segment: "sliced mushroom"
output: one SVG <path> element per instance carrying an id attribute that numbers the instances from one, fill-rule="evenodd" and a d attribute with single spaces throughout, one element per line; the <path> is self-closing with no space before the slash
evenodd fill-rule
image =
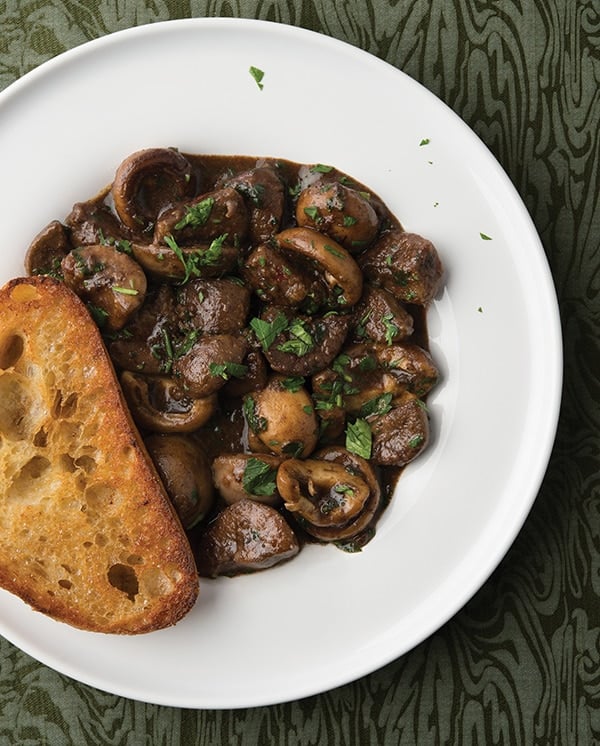
<path id="1" fill-rule="evenodd" d="M 149 233 L 153 228 L 158 216 L 164 209 L 193 195 L 195 190 L 194 173 L 191 165 L 187 159 L 176 150 L 168 148 L 150 148 L 133 153 L 120 164 L 116 172 L 112 188 L 115 209 L 122 222 L 135 233 L 139 235 Z"/>
<path id="2" fill-rule="evenodd" d="M 55 219 L 38 233 L 27 250 L 24 263 L 25 269 L 28 275 L 45 274 L 57 275 L 61 273 L 61 262 L 72 248 L 69 237 L 64 225 Z"/>
<path id="3" fill-rule="evenodd" d="M 439 287 L 443 274 L 443 267 L 436 249 L 430 241 L 417 234 L 405 232 L 400 228 L 393 228 L 382 235 L 358 260 L 365 275 L 372 283 L 383 286 L 402 302 L 426 305 L 433 299 Z"/>
<path id="4" fill-rule="evenodd" d="M 293 227 L 285 230 L 276 235 L 276 241 L 281 250 L 298 260 L 308 263 L 319 274 L 328 290 L 329 294 L 329 304 L 335 308 L 352 306 L 357 303 L 361 296 L 362 290 L 362 274 L 356 262 L 347 250 L 333 239 L 308 227 Z"/>
<path id="5" fill-rule="evenodd" d="M 371 524 L 381 504 L 381 490 L 375 473 L 367 461 L 341 447 L 331 446 L 316 453 L 310 461 L 309 469 L 302 469 L 308 461 L 298 461 L 289 465 L 287 460 L 278 469 L 277 485 L 287 510 L 298 519 L 303 529 L 316 538 L 326 542 L 344 540 L 357 536 Z M 339 493 L 335 492 L 335 477 L 339 479 Z M 322 462 L 322 466 L 313 466 L 313 462 Z M 331 515 L 330 523 L 326 523 L 327 515 Z"/>
<path id="6" fill-rule="evenodd" d="M 172 368 L 174 375 L 179 377 L 185 390 L 192 398 L 205 397 L 215 393 L 232 377 L 243 376 L 246 372 L 243 360 L 247 351 L 247 343 L 243 336 L 225 335 L 207 335 L 202 337 L 191 346 L 188 351 L 175 361 Z"/>
<path id="7" fill-rule="evenodd" d="M 220 455 L 214 460 L 212 466 L 213 477 L 214 483 L 219 493 L 228 505 L 243 499 L 250 499 L 274 506 L 282 503 L 276 484 L 277 469 L 282 461 L 281 457 L 265 454 L 240 453 Z"/>
<path id="8" fill-rule="evenodd" d="M 133 418 L 140 428 L 153 432 L 166 433 L 183 433 L 192 432 L 202 426 L 210 419 L 217 409 L 217 395 L 210 395 L 200 398 L 191 398 L 174 379 L 168 376 L 148 376 L 125 370 L 120 377 L 121 386 Z"/>
<path id="9" fill-rule="evenodd" d="M 266 569 L 291 558 L 298 554 L 300 548 L 297 538 L 289 525 L 278 511 L 272 507 L 255 501 L 243 499 L 227 507 L 210 523 L 198 542 L 196 557 L 199 574 L 206 577 L 229 576 Z"/>
<path id="10" fill-rule="evenodd" d="M 150 435 L 145 440 L 145 444 L 184 528 L 188 530 L 204 519 L 214 503 L 214 492 L 211 475 L 210 463 L 202 448 L 187 435 Z"/>
<path id="11" fill-rule="evenodd" d="M 147 285 L 145 274 L 139 265 L 127 255 L 110 246 L 100 245 L 93 245 L 72 250 L 60 263 L 65 283 L 90 306 L 101 326 L 110 331 L 120 330 L 134 312 L 142 305 L 145 297 Z"/>
<path id="12" fill-rule="evenodd" d="M 368 195 L 337 182 L 326 182 L 318 181 L 303 190 L 299 196 L 296 207 L 296 218 L 298 225 L 312 228 L 331 237 L 353 254 L 365 249 L 376 237 L 379 227 L 379 218 L 369 201 Z"/>
<path id="13" fill-rule="evenodd" d="M 318 435 L 318 426 L 312 400 L 303 386 L 291 385 L 286 377 L 274 376 L 265 388 L 244 397 L 244 411 L 249 430 L 248 441 L 252 450 L 267 449 L 275 454 L 289 457 L 306 458 L 315 448 Z"/>
<path id="14" fill-rule="evenodd" d="M 160 245 L 165 243 L 165 238 L 170 236 L 181 246 L 185 246 L 207 244 L 225 233 L 231 245 L 240 245 L 247 235 L 249 218 L 243 198 L 232 188 L 224 188 L 206 193 L 188 202 L 180 203 L 161 212 L 156 223 L 153 244 Z"/>

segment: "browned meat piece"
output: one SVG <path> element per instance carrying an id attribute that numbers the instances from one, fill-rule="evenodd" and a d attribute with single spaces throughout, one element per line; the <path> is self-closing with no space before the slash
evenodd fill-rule
<path id="1" fill-rule="evenodd" d="M 199 541 L 196 556 L 199 574 L 204 577 L 229 576 L 266 569 L 295 556 L 300 550 L 298 541 L 292 530 L 280 513 L 270 506 L 248 499 L 243 499 L 225 508 L 208 527 Z"/>
<path id="2" fill-rule="evenodd" d="M 243 198 L 231 187 L 205 193 L 191 201 L 179 204 L 163 211 L 158 217 L 154 234 L 154 244 L 159 245 L 165 242 L 165 237 L 172 236 L 180 246 L 188 246 L 210 242 L 222 235 L 227 234 L 227 244 L 239 246 L 244 240 L 248 230 L 248 213 Z"/>
<path id="3" fill-rule="evenodd" d="M 298 307 L 307 299 L 316 299 L 319 306 L 325 299 L 326 295 L 325 289 L 319 281 L 303 268 L 299 267 L 275 249 L 267 244 L 262 244 L 252 251 L 248 257 L 242 270 L 245 279 L 261 300 L 267 303 L 291 307 Z"/>
<path id="4" fill-rule="evenodd" d="M 241 364 L 247 352 L 247 342 L 242 336 L 226 335 L 207 335 L 194 342 L 188 350 L 173 362 L 173 374 L 180 377 L 185 390 L 194 398 L 205 397 L 218 391 L 230 377 L 236 377 L 245 375 L 245 367 Z"/>
<path id="5" fill-rule="evenodd" d="M 403 343 L 384 347 L 380 345 L 376 350 L 376 359 L 383 369 L 398 382 L 402 384 L 411 392 L 420 397 L 424 396 L 437 382 L 439 378 L 439 372 L 429 352 L 415 344 Z"/>
<path id="6" fill-rule="evenodd" d="M 433 244 L 428 240 L 417 234 L 405 232 L 397 227 L 383 234 L 372 247 L 357 259 L 367 279 L 373 283 L 383 286 L 402 302 L 425 305 L 433 299 L 439 287 L 443 272 L 441 261 Z"/>
<path id="7" fill-rule="evenodd" d="M 413 318 L 392 293 L 384 289 L 371 286 L 365 286 L 362 297 L 355 309 L 353 316 L 353 335 L 357 341 L 371 341 L 376 343 L 389 344 L 405 339 L 413 333 Z"/>
<path id="8" fill-rule="evenodd" d="M 149 292 L 145 303 L 133 316 L 124 329 L 108 345 L 109 353 L 114 363 L 118 368 L 151 375 L 169 373 L 172 363 L 172 355 L 169 355 L 169 349 L 172 345 L 172 337 L 176 324 L 175 303 L 172 288 L 167 285 L 161 285 L 157 290 Z"/>
<path id="9" fill-rule="evenodd" d="M 130 237 L 129 231 L 118 219 L 108 206 L 102 202 L 92 200 L 87 202 L 76 203 L 65 220 L 65 224 L 69 229 L 72 243 L 74 247 L 88 245 L 110 243 L 119 246 L 119 242 L 127 241 Z"/>
<path id="10" fill-rule="evenodd" d="M 92 245 L 73 250 L 65 256 L 61 263 L 62 273 L 66 284 L 89 305 L 99 325 L 109 331 L 119 330 L 124 326 L 130 316 L 142 305 L 145 298 L 147 284 L 145 275 L 140 266 L 133 259 L 111 246 L 99 245 Z"/>
<path id="11" fill-rule="evenodd" d="M 373 462 L 379 465 L 390 466 L 403 466 L 417 457 L 428 445 L 429 437 L 429 425 L 426 409 L 422 401 L 410 394 L 406 394 L 404 398 L 387 413 L 373 417 L 370 422 L 372 434 L 372 450 L 371 457 Z"/>
<path id="12" fill-rule="evenodd" d="M 274 169 L 269 167 L 259 167 L 239 174 L 227 180 L 226 185 L 235 188 L 244 199 L 250 212 L 250 240 L 253 245 L 257 245 L 266 241 L 280 230 L 285 208 L 285 189 L 283 183 Z"/>
<path id="13" fill-rule="evenodd" d="M 56 220 L 47 225 L 33 240 L 27 251 L 24 264 L 27 275 L 46 274 L 58 275 L 61 271 L 60 263 L 72 247 L 68 234 L 63 224 Z"/>
<path id="14" fill-rule="evenodd" d="M 183 329 L 195 329 L 200 330 L 207 334 L 226 334 L 238 332 L 245 326 L 250 303 L 250 291 L 242 284 L 230 279 L 214 279 L 209 281 L 202 279 L 197 279 L 191 281 L 179 290 L 177 294 L 177 312 Z"/>
<path id="15" fill-rule="evenodd" d="M 319 317 L 292 315 L 288 309 L 269 305 L 263 312 L 261 320 L 270 323 L 277 323 L 276 319 L 283 317 L 287 322 L 284 329 L 275 337 L 272 344 L 263 352 L 274 370 L 291 376 L 302 376 L 311 375 L 327 367 L 339 352 L 346 338 L 351 319 L 349 315 L 329 314 Z"/>

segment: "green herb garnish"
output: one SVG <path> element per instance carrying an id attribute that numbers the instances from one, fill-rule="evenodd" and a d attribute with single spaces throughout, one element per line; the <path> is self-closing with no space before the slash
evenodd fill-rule
<path id="1" fill-rule="evenodd" d="M 187 207 L 183 218 L 174 226 L 177 231 L 187 226 L 197 227 L 205 225 L 209 218 L 215 202 L 214 197 L 207 197 L 195 204 Z"/>
<path id="2" fill-rule="evenodd" d="M 267 418 L 257 415 L 256 410 L 256 403 L 252 396 L 247 396 L 243 402 L 243 411 L 248 425 L 253 432 L 257 434 L 266 430 L 268 426 Z"/>
<path id="3" fill-rule="evenodd" d="M 223 363 L 209 363 L 209 372 L 212 376 L 224 378 L 224 380 L 228 380 L 232 377 L 242 378 L 248 373 L 248 367 L 247 365 L 235 363 L 230 361 L 227 361 Z"/>
<path id="4" fill-rule="evenodd" d="M 372 433 L 370 425 L 366 420 L 359 418 L 353 423 L 349 423 L 346 429 L 346 449 L 366 459 L 371 458 L 372 442 Z"/>
<path id="5" fill-rule="evenodd" d="M 263 90 L 264 86 L 262 82 L 265 74 L 262 70 L 254 66 L 249 66 L 249 72 L 255 81 L 260 90 Z"/>
<path id="6" fill-rule="evenodd" d="M 257 317 L 253 318 L 250 322 L 250 326 L 265 352 L 269 349 L 278 335 L 288 327 L 288 321 L 283 313 L 278 313 L 271 323 Z"/>
<path id="7" fill-rule="evenodd" d="M 264 461 L 257 458 L 251 457 L 246 463 L 242 480 L 242 484 L 245 491 L 249 494 L 260 496 L 271 496 L 275 492 L 276 486 L 276 478 L 277 470 Z"/>

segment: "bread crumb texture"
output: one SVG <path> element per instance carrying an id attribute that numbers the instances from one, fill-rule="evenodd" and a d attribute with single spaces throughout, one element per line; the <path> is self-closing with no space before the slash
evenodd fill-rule
<path id="1" fill-rule="evenodd" d="M 173 624 L 191 608 L 197 595 L 197 574 L 187 539 L 133 427 L 97 329 L 80 301 L 61 285 L 44 277 L 10 282 L 0 293 L 0 583 L 41 611 L 79 627 L 98 631 L 127 633 L 144 632 Z"/>

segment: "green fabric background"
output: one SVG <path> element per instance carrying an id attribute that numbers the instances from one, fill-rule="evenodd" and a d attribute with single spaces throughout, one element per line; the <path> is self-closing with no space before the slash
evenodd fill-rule
<path id="1" fill-rule="evenodd" d="M 110 695 L 71 680 L 43 666 L 0 638 L 0 746 L 50 744 L 359 744 L 548 744 L 586 746 L 600 743 L 600 347 L 600 177 L 600 3 L 596 0 L 349 0 L 338 2 L 287 0 L 149 0 L 133 2 L 122 0 L 0 0 L 0 89 L 49 58 L 90 39 L 135 25 L 191 16 L 236 16 L 266 19 L 302 26 L 345 40 L 384 59 L 416 78 L 453 108 L 489 146 L 508 173 L 537 224 L 553 273 L 560 302 L 565 346 L 565 379 L 563 405 L 555 448 L 542 489 L 523 530 L 499 568 L 472 601 L 437 633 L 402 658 L 352 684 L 295 703 L 237 711 L 193 711 L 145 704 Z"/>

